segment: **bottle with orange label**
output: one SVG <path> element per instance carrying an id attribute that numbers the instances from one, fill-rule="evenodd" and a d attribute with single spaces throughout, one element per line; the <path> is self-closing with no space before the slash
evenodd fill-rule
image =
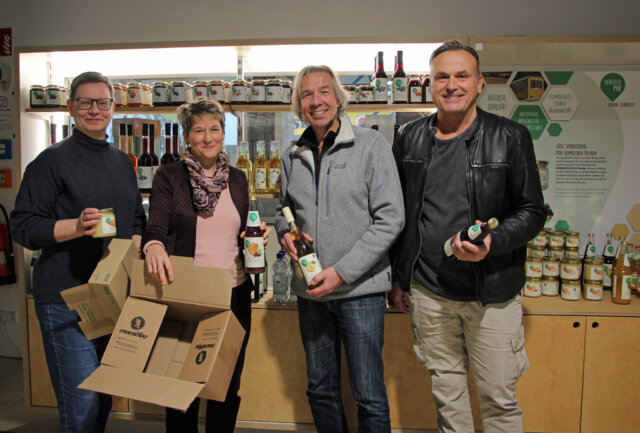
<path id="1" fill-rule="evenodd" d="M 256 274 L 265 272 L 265 252 L 263 236 L 264 232 L 261 227 L 261 222 L 257 204 L 257 198 L 250 188 L 250 201 L 249 212 L 247 218 L 244 242 L 245 269 L 247 273 L 252 273 Z"/>

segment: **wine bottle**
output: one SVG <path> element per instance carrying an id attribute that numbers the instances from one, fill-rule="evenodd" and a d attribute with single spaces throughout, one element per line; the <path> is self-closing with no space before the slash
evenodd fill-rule
<path id="1" fill-rule="evenodd" d="M 155 124 L 149 124 L 149 154 L 152 159 L 153 174 L 155 177 L 155 173 L 159 165 L 159 159 L 155 153 Z"/>
<path id="2" fill-rule="evenodd" d="M 314 276 L 321 272 L 322 270 L 319 260 L 311 243 L 306 239 L 301 230 L 297 226 L 294 218 L 289 207 L 282 208 L 282 212 L 289 226 L 291 238 L 295 245 L 298 259 L 298 264 L 303 274 L 308 285 L 312 289 L 318 286 L 318 285 L 311 286 L 310 282 Z"/>
<path id="3" fill-rule="evenodd" d="M 137 174 L 138 164 L 138 160 L 137 156 L 133 153 L 133 124 L 127 124 L 127 148 L 128 156 L 134 168 L 134 170 Z"/>
<path id="4" fill-rule="evenodd" d="M 447 257 L 451 257 L 453 254 L 452 246 L 457 239 L 461 241 L 467 241 L 477 245 L 480 245 L 489 233 L 499 225 L 497 218 L 490 218 L 488 221 L 473 225 L 466 229 L 458 232 L 445 242 L 444 246 L 444 250 Z"/>
<path id="5" fill-rule="evenodd" d="M 403 68 L 403 52 L 398 50 L 397 56 L 397 60 L 398 64 L 397 68 L 392 77 L 392 93 L 393 103 L 408 103 L 408 79 L 406 74 Z"/>
<path id="6" fill-rule="evenodd" d="M 151 156 L 148 152 L 149 128 L 149 124 L 144 123 L 142 126 L 142 134 L 143 152 L 138 159 L 138 187 L 141 193 L 149 193 L 151 192 L 153 176 L 153 160 Z"/>
<path id="7" fill-rule="evenodd" d="M 179 125 L 176 123 L 172 125 L 172 155 L 175 162 L 176 162 L 180 161 L 181 153 L 180 155 L 179 148 Z"/>
<path id="8" fill-rule="evenodd" d="M 122 123 L 119 126 L 119 146 L 120 150 L 126 154 L 127 152 L 127 139 L 126 128 L 126 124 Z"/>
<path id="9" fill-rule="evenodd" d="M 377 58 L 377 67 L 374 75 L 372 79 L 372 85 L 374 88 L 374 103 L 387 103 L 387 81 L 388 77 L 384 70 L 383 52 L 379 51 Z"/>
<path id="10" fill-rule="evenodd" d="M 161 158 L 160 162 L 162 166 L 163 165 L 171 163 L 175 161 L 173 154 L 171 150 L 171 139 L 172 141 L 171 132 L 171 123 L 165 123 L 165 140 L 164 153 Z"/>
<path id="11" fill-rule="evenodd" d="M 249 210 L 247 218 L 244 242 L 245 272 L 250 273 L 263 273 L 265 270 L 265 256 L 263 236 L 264 232 L 261 228 L 261 222 L 257 204 L 257 199 L 253 191 L 250 191 L 250 201 Z"/>

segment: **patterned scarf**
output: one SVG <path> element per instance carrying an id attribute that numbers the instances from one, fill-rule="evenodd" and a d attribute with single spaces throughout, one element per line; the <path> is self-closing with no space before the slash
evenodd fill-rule
<path id="1" fill-rule="evenodd" d="M 206 176 L 204 170 L 201 165 L 188 148 L 184 155 L 184 161 L 188 169 L 190 177 L 190 183 L 192 187 L 193 202 L 197 210 L 206 214 L 213 214 L 221 193 L 228 186 L 229 178 L 229 161 L 226 155 L 221 152 L 218 157 L 217 166 L 212 179 Z"/>

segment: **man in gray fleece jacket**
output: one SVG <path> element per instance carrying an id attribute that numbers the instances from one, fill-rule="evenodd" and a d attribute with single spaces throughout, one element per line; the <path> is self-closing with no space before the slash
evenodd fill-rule
<path id="1" fill-rule="evenodd" d="M 353 397 L 358 407 L 359 432 L 390 432 L 389 408 L 383 376 L 382 351 L 386 303 L 385 294 L 391 289 L 391 274 L 388 250 L 403 228 L 404 214 L 401 188 L 390 146 L 378 132 L 351 125 L 349 118 L 344 113 L 347 97 L 331 68 L 324 66 L 307 66 L 299 73 L 295 81 L 292 103 L 295 114 L 310 125 L 297 143 L 289 147 L 284 153 L 280 207 L 276 216 L 276 229 L 283 247 L 291 257 L 296 268 L 291 284 L 298 296 L 300 330 L 307 360 L 308 389 L 307 394 L 318 433 L 348 433 L 340 392 L 340 347 L 344 343 Z M 312 279 L 310 289 L 297 266 L 297 253 L 281 210 L 286 205 L 292 210 L 297 224 L 313 244 L 323 270 Z"/>

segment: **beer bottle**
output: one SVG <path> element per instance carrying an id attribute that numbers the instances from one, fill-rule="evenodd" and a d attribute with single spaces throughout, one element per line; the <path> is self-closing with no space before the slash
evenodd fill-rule
<path id="1" fill-rule="evenodd" d="M 263 236 L 264 232 L 261 228 L 261 223 L 257 205 L 257 198 L 251 189 L 250 191 L 250 203 L 245 232 L 244 245 L 245 269 L 247 273 L 263 273 L 265 270 L 265 261 Z"/>
<path id="2" fill-rule="evenodd" d="M 490 218 L 488 221 L 473 225 L 457 233 L 445 242 L 444 246 L 444 250 L 447 257 L 451 257 L 453 254 L 452 246 L 458 238 L 462 241 L 467 241 L 479 246 L 490 232 L 500 224 L 496 218 Z"/>
<path id="3" fill-rule="evenodd" d="M 629 249 L 625 240 L 623 242 L 614 268 L 612 302 L 620 304 L 629 304 L 631 296 L 631 274 L 629 256 Z"/>
<path id="4" fill-rule="evenodd" d="M 305 237 L 300 229 L 297 225 L 289 207 L 282 208 L 282 212 L 290 228 L 290 234 L 296 248 L 298 260 L 298 264 L 303 274 L 308 285 L 312 289 L 319 285 L 311 286 L 310 283 L 314 276 L 321 272 L 322 268 L 317 257 L 314 249 L 310 242 Z"/>

